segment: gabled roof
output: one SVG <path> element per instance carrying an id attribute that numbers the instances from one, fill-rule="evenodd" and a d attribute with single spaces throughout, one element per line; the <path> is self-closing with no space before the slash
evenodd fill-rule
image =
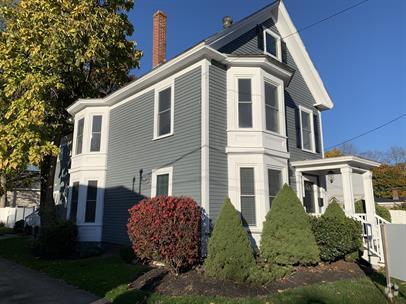
<path id="1" fill-rule="evenodd" d="M 185 66 L 203 58 L 215 59 L 226 64 L 230 56 L 216 51 L 220 48 L 253 28 L 257 25 L 272 17 L 278 30 L 282 38 L 291 35 L 284 40 L 311 93 L 316 101 L 315 106 L 322 110 L 330 109 L 334 106 L 322 81 L 305 48 L 299 34 L 289 35 L 297 31 L 282 1 L 278 0 L 235 23 L 230 27 L 215 34 L 193 46 L 180 54 L 160 65 L 141 77 L 133 81 L 107 96 L 99 99 L 80 99 L 67 108 L 68 112 L 73 115 L 85 107 L 94 106 L 110 106 L 115 103 L 136 93 L 155 82 L 159 81 L 173 72 L 180 69 Z M 285 74 L 292 74 L 289 67 L 282 63 L 276 64 L 271 59 L 271 63 L 284 69 Z"/>
<path id="2" fill-rule="evenodd" d="M 276 1 L 235 23 L 230 27 L 221 31 L 205 40 L 206 44 L 218 50 L 219 49 L 253 28 L 257 25 L 262 23 L 270 18 L 272 18 L 282 38 L 285 43 L 313 96 L 316 101 L 316 106 L 322 110 L 331 109 L 334 105 L 300 37 L 288 13 L 283 1 Z"/>

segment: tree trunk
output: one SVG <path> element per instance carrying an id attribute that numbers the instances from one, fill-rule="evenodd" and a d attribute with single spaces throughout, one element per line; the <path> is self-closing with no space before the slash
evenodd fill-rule
<path id="1" fill-rule="evenodd" d="M 40 203 L 40 211 L 41 225 L 44 226 L 51 224 L 55 221 L 56 217 L 55 202 L 53 196 L 53 191 L 55 172 L 57 160 L 57 156 L 51 155 L 45 157 L 41 164 L 41 180 Z M 61 140 L 61 137 L 58 133 L 55 138 L 54 142 L 59 148 Z"/>
<path id="2" fill-rule="evenodd" d="M 7 194 L 6 179 L 5 175 L 0 175 L 0 195 L 1 193 L 0 200 L 0 208 L 3 208 L 7 206 Z"/>

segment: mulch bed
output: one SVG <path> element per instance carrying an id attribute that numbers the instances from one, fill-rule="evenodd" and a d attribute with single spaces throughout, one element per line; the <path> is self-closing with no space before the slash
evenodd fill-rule
<path id="1" fill-rule="evenodd" d="M 172 296 L 193 295 L 214 296 L 237 297 L 247 297 L 268 296 L 273 293 L 280 292 L 285 289 L 325 282 L 332 282 L 343 279 L 349 279 L 365 277 L 365 273 L 358 264 L 341 261 L 330 264 L 322 264 L 315 267 L 297 267 L 293 273 L 285 278 L 268 284 L 264 286 L 256 286 L 215 279 L 206 277 L 200 271 L 194 270 L 188 272 L 177 276 L 172 274 L 161 271 L 155 269 L 148 272 L 135 281 L 129 286 L 134 288 L 157 292 L 164 295 Z"/>

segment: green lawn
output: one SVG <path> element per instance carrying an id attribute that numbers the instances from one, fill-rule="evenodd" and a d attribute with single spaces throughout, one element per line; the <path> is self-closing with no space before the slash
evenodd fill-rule
<path id="1" fill-rule="evenodd" d="M 8 227 L 3 226 L 1 227 L 0 228 L 0 235 L 6 234 L 10 234 L 14 233 L 14 230 L 12 228 L 8 228 Z"/>
<path id="2" fill-rule="evenodd" d="M 353 280 L 344 280 L 331 283 L 325 283 L 288 290 L 267 298 L 251 298 L 241 299 L 215 298 L 194 296 L 172 297 L 161 296 L 155 293 L 128 291 L 126 285 L 144 271 L 146 267 L 126 264 L 117 257 L 99 257 L 77 260 L 40 260 L 33 257 L 30 253 L 28 240 L 24 238 L 14 238 L 10 239 L 0 240 L 0 256 L 13 260 L 28 267 L 47 273 L 53 277 L 62 279 L 73 285 L 109 299 L 116 304 L 144 303 L 149 304 L 237 304 L 286 304 L 329 303 L 333 304 L 338 303 L 376 304 L 387 303 L 383 291 L 385 280 L 384 275 L 376 274 L 369 278 Z M 406 304 L 406 282 L 399 282 L 401 289 L 401 296 L 396 299 L 395 303 Z"/>

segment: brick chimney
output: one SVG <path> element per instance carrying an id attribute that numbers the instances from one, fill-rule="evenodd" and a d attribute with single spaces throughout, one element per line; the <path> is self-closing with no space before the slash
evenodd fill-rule
<path id="1" fill-rule="evenodd" d="M 152 69 L 166 61 L 166 41 L 167 21 L 167 17 L 165 13 L 159 10 L 154 13 L 153 18 L 153 58 Z"/>

